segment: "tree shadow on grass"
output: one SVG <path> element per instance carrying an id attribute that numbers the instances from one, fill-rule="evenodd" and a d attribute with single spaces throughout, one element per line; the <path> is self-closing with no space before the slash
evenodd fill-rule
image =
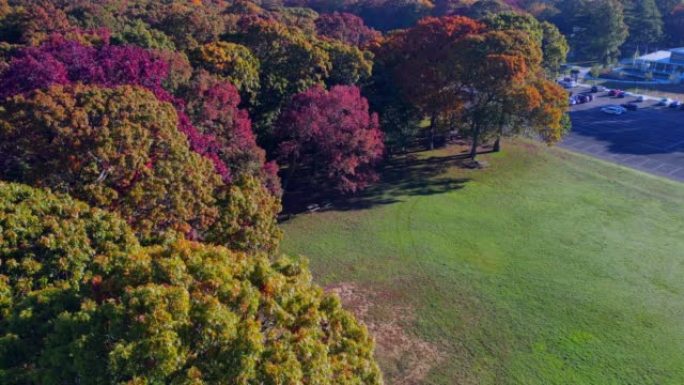
<path id="1" fill-rule="evenodd" d="M 283 197 L 283 211 L 281 215 L 281 221 L 285 221 L 298 214 L 306 212 L 323 211 L 347 211 L 368 209 L 373 207 L 400 202 L 407 196 L 425 196 L 445 193 L 463 188 L 470 179 L 464 178 L 455 178 L 444 175 L 448 168 L 460 165 L 462 161 L 468 158 L 467 154 L 462 154 L 447 156 L 422 157 L 414 153 L 388 159 L 379 169 L 380 180 L 363 191 L 346 195 L 342 194 L 320 182 L 314 184 L 302 176 L 291 181 L 289 190 Z"/>

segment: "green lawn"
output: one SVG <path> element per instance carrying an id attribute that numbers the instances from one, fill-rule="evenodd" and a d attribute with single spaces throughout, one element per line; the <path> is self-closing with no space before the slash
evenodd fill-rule
<path id="1" fill-rule="evenodd" d="M 684 186 L 560 150 L 548 149 L 525 141 L 505 146 L 503 153 L 481 157 L 490 164 L 486 170 L 471 171 L 455 167 L 454 149 L 421 154 L 388 167 L 386 182 L 343 210 L 300 215 L 284 224 L 285 238 L 282 251 L 309 257 L 315 280 L 324 285 L 350 284 L 373 304 L 361 312 L 367 323 L 402 327 L 401 333 L 382 330 L 377 355 L 389 384 L 587 384 L 684 385 Z M 426 354 L 425 343 L 438 354 Z M 409 345 L 407 337 L 421 342 Z"/>

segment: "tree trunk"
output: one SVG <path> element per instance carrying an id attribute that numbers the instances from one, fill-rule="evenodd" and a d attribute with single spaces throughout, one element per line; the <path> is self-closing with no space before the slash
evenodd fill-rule
<path id="1" fill-rule="evenodd" d="M 471 160 L 475 161 L 477 155 L 477 151 L 479 144 L 479 135 L 480 137 L 479 127 L 475 126 L 474 130 L 473 131 L 473 137 L 471 150 L 470 154 Z"/>
<path id="2" fill-rule="evenodd" d="M 297 160 L 294 157 L 290 159 L 287 176 L 283 182 L 282 180 L 282 191 L 286 191 L 289 184 L 295 173 L 298 164 Z"/>
<path id="3" fill-rule="evenodd" d="M 503 116 L 502 116 L 496 140 L 493 147 L 493 152 L 500 152 L 501 148 L 501 141 L 503 134 L 503 125 L 504 127 L 503 120 Z"/>
<path id="4" fill-rule="evenodd" d="M 429 149 L 434 151 L 435 145 L 435 131 L 436 119 L 435 114 L 432 114 L 430 120 L 430 134 L 429 132 L 430 138 Z"/>

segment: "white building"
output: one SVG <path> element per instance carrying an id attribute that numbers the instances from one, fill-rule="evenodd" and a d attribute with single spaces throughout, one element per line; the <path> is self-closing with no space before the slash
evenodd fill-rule
<path id="1" fill-rule="evenodd" d="M 670 78 L 677 73 L 681 79 L 684 79 L 684 47 L 667 50 L 657 51 L 631 60 L 630 59 L 625 68 L 639 71 L 643 73 L 651 72 L 655 77 L 661 77 Z"/>

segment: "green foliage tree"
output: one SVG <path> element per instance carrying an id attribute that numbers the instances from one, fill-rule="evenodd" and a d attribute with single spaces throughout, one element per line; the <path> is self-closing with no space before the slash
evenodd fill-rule
<path id="1" fill-rule="evenodd" d="M 629 29 L 628 43 L 637 49 L 649 52 L 649 47 L 661 40 L 663 36 L 663 19 L 655 0 L 623 0 L 625 21 Z"/>
<path id="2" fill-rule="evenodd" d="M 566 39 L 553 24 L 546 22 L 540 22 L 530 14 L 511 12 L 502 12 L 504 13 L 491 14 L 483 19 L 490 29 L 501 30 L 517 30 L 524 31 L 530 35 L 542 49 L 543 57 L 542 65 L 550 76 L 555 76 L 558 72 L 562 64 L 565 63 L 569 49 Z"/>
<path id="3" fill-rule="evenodd" d="M 137 19 L 126 24 L 119 33 L 112 34 L 112 43 L 117 44 L 131 44 L 150 49 L 161 50 L 174 51 L 176 47 L 172 40 L 167 35 L 160 31 L 150 27 L 147 23 L 139 19 Z"/>
<path id="4" fill-rule="evenodd" d="M 373 343 L 365 328 L 341 307 L 338 297 L 328 295 L 313 284 L 306 265 L 284 257 L 272 262 L 264 254 L 248 254 L 181 240 L 142 249 L 122 219 L 66 197 L 60 197 L 24 186 L 0 182 L 0 320 L 0 382 L 7 385 L 110 384 L 296 384 L 381 384 L 381 376 L 372 354 Z"/>
<path id="5" fill-rule="evenodd" d="M 568 0 L 558 4 L 562 12 L 554 20 L 564 34 L 568 36 L 575 59 L 581 61 L 594 61 L 606 64 L 612 63 L 618 59 L 620 54 L 620 48 L 628 36 L 628 28 L 624 20 L 623 7 L 619 0 Z"/>
<path id="6" fill-rule="evenodd" d="M 362 83 L 368 80 L 371 76 L 373 65 L 373 55 L 368 51 L 363 51 L 356 47 L 342 42 L 334 41 L 329 41 L 325 42 L 321 42 L 321 46 L 329 55 L 331 62 L 331 67 L 329 75 L 326 80 L 327 85 L 352 85 Z"/>
<path id="7" fill-rule="evenodd" d="M 203 44 L 218 40 L 219 35 L 225 30 L 225 23 L 217 8 L 209 6 L 205 6 L 201 3 L 171 1 L 173 2 L 159 2 L 159 13 L 156 17 L 155 21 L 150 23 L 153 27 L 162 31 L 171 37 L 177 48 L 187 51 L 190 51 Z M 149 19 L 154 16 L 142 15 Z"/>
<path id="8" fill-rule="evenodd" d="M 543 60 L 542 65 L 547 72 L 551 77 L 555 77 L 559 72 L 562 66 L 566 61 L 569 50 L 569 46 L 565 37 L 556 26 L 548 22 L 541 22 L 541 27 L 543 31 L 543 36 L 541 46 L 543 54 Z"/>
<path id="9" fill-rule="evenodd" d="M 261 142 L 268 148 L 272 123 L 277 117 L 281 109 L 291 96 L 323 82 L 329 75 L 331 68 L 330 58 L 327 52 L 318 45 L 316 41 L 297 30 L 274 21 L 268 21 L 257 19 L 246 19 L 241 22 L 241 30 L 227 36 L 228 40 L 248 47 L 261 63 L 260 72 L 260 81 L 261 87 L 259 95 L 251 110 Z"/>
<path id="10" fill-rule="evenodd" d="M 244 175 L 236 178 L 232 184 L 220 190 L 217 195 L 218 206 L 220 207 L 218 219 L 209 229 L 205 237 L 205 241 L 216 244 L 229 245 L 233 248 L 241 250 L 274 252 L 278 248 L 282 235 L 277 222 L 277 216 L 282 209 L 280 199 L 270 191 L 267 188 L 262 180 L 252 175 Z"/>
<path id="11" fill-rule="evenodd" d="M 259 60 L 251 53 L 249 49 L 241 45 L 228 42 L 220 41 L 206 44 L 199 47 L 192 55 L 193 62 L 196 67 L 203 68 L 213 74 L 229 81 L 238 88 L 242 94 L 247 96 L 250 100 L 255 97 L 259 89 L 259 75 L 260 67 Z"/>

